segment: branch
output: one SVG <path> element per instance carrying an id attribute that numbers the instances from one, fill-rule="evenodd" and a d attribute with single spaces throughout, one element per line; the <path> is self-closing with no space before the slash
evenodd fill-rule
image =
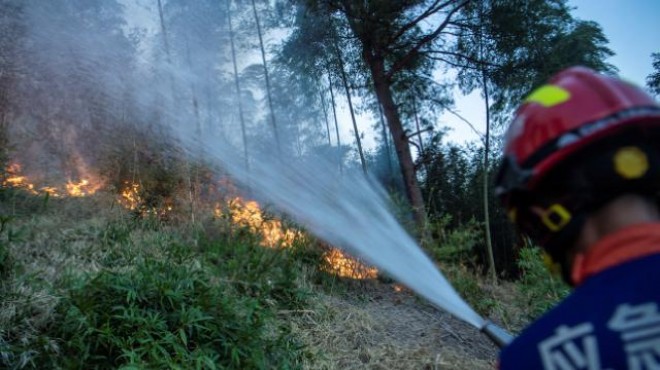
<path id="1" fill-rule="evenodd" d="M 411 144 L 416 147 L 419 152 L 421 152 L 421 148 L 419 144 L 415 143 L 414 141 L 408 140 L 406 141 L 410 144 Z"/>
<path id="2" fill-rule="evenodd" d="M 467 60 L 467 61 L 479 66 L 498 67 L 502 67 L 502 65 L 489 62 L 472 57 L 467 55 L 449 51 L 431 50 L 425 53 L 432 54 L 436 54 L 452 56 L 461 59 L 461 58 Z"/>
<path id="3" fill-rule="evenodd" d="M 482 142 L 485 146 L 485 140 L 484 135 L 475 128 L 469 121 L 459 114 L 451 109 L 445 107 L 446 110 L 457 117 L 469 126 Z"/>
<path id="4" fill-rule="evenodd" d="M 386 78 L 391 79 L 392 76 L 399 71 L 410 62 L 413 57 L 422 47 L 435 39 L 445 28 L 449 24 L 451 17 L 463 7 L 467 5 L 470 0 L 465 0 L 449 12 L 444 20 L 432 33 L 428 34 L 420 40 L 414 45 L 412 49 L 395 64 L 386 75 Z"/>
<path id="5" fill-rule="evenodd" d="M 472 65 L 467 64 L 465 65 L 461 65 L 443 58 L 439 57 L 433 57 L 429 56 L 428 58 L 429 58 L 436 61 L 440 61 L 445 63 L 453 67 L 462 69 L 475 70 L 479 71 L 480 69 Z"/>
<path id="6" fill-rule="evenodd" d="M 393 43 L 404 34 L 423 20 L 434 14 L 451 3 L 453 0 L 446 1 L 445 3 L 438 5 L 440 2 L 440 0 L 436 0 L 435 2 L 428 7 L 426 11 L 421 14 L 410 22 L 404 25 L 400 28 L 399 32 L 389 39 L 389 44 Z"/>
<path id="7" fill-rule="evenodd" d="M 428 127 L 428 128 L 423 129 L 416 132 L 412 133 L 406 136 L 408 140 L 414 136 L 428 131 L 432 131 L 433 129 L 432 127 Z"/>

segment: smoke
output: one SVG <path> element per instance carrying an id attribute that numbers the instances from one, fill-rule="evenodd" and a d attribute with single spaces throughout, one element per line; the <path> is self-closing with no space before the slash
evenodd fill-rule
<path id="1" fill-rule="evenodd" d="M 31 166 L 65 167 L 71 163 L 71 156 L 84 156 L 87 168 L 103 160 L 103 154 L 140 141 L 159 137 L 168 144 L 159 148 L 174 153 L 184 152 L 190 159 L 206 162 L 229 174 L 257 197 L 270 203 L 331 244 L 344 248 L 372 263 L 432 302 L 475 326 L 481 327 L 484 321 L 464 303 L 430 260 L 398 223 L 390 211 L 386 194 L 373 180 L 356 171 L 341 170 L 336 151 L 327 142 L 318 94 L 309 93 L 310 82 L 276 64 L 270 67 L 274 114 L 265 100 L 264 69 L 257 57 L 258 46 L 250 10 L 235 6 L 231 8 L 239 59 L 239 94 L 233 72 L 226 3 L 215 0 L 186 1 L 178 0 L 163 1 L 162 27 L 157 0 L 130 14 L 135 9 L 113 0 L 34 0 L 17 3 L 25 28 L 17 31 L 20 52 L 14 56 L 23 69 L 15 81 L 17 94 L 13 100 L 13 132 L 19 144 L 28 149 L 21 154 Z"/>

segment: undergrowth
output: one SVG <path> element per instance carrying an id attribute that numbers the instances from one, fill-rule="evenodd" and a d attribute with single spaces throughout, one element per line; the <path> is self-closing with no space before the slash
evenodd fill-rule
<path id="1" fill-rule="evenodd" d="M 516 331 L 545 312 L 566 296 L 571 289 L 557 277 L 551 274 L 544 264 L 540 249 L 533 247 L 522 248 L 519 252 L 518 263 L 521 273 L 519 277 L 512 281 L 501 280 L 496 284 L 483 274 L 484 269 L 477 262 L 475 249 L 481 247 L 483 235 L 480 223 L 470 222 L 462 227 L 450 231 L 442 230 L 439 244 L 427 248 L 431 255 L 440 265 L 442 271 L 462 298 L 481 315 L 491 318 L 495 317 L 510 329 Z"/>
<path id="2" fill-rule="evenodd" d="M 177 223 L 153 217 L 135 217 L 101 196 L 87 199 L 53 199 L 29 196 L 10 190 L 0 193 L 0 367 L 14 369 L 64 368 L 69 369 L 215 369 L 292 369 L 313 366 L 319 348 L 307 348 L 299 337 L 306 321 L 297 322 L 296 318 L 322 311 L 316 305 L 314 288 L 332 294 L 359 288 L 359 284 L 348 284 L 322 269 L 324 245 L 312 238 L 300 240 L 288 249 L 261 247 L 259 238 L 247 230 L 230 230 L 223 219 L 198 219 L 197 224 Z M 439 243 L 425 248 L 461 296 L 481 315 L 498 318 L 506 324 L 522 317 L 533 319 L 564 296 L 568 289 L 545 271 L 537 249 L 523 249 L 520 254 L 521 278 L 512 289 L 502 283 L 495 285 L 482 275 L 482 269 L 475 258 L 475 249 L 481 246 L 481 226 L 475 222 L 451 231 L 441 230 Z M 322 324 L 323 315 L 317 313 L 314 325 Z"/>
<path id="3" fill-rule="evenodd" d="M 30 217 L 4 218 L 0 241 L 0 367 L 15 369 L 65 368 L 70 369 L 216 369 L 298 368 L 309 355 L 305 348 L 294 336 L 288 322 L 282 319 L 280 312 L 294 313 L 305 308 L 312 294 L 303 282 L 301 261 L 294 257 L 294 252 L 259 247 L 257 238 L 247 235 L 229 238 L 209 238 L 205 228 L 213 228 L 214 219 L 194 227 L 169 225 L 153 220 L 134 219 L 120 208 L 87 218 L 69 217 L 62 214 L 65 205 L 56 205 L 57 209 L 34 211 Z M 23 239 L 9 238 L 12 224 L 28 229 Z M 66 200 L 74 202 L 71 211 L 92 201 Z"/>
<path id="4" fill-rule="evenodd" d="M 519 281 L 519 287 L 522 294 L 522 304 L 528 307 L 528 315 L 530 319 L 535 319 L 546 311 L 551 308 L 560 300 L 567 296 L 571 289 L 557 276 L 550 274 L 543 261 L 542 253 L 540 249 L 535 247 L 525 247 L 520 250 L 518 264 L 521 270 L 521 277 Z"/>

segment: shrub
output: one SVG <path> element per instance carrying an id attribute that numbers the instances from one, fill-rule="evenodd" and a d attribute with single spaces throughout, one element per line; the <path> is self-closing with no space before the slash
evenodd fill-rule
<path id="1" fill-rule="evenodd" d="M 0 215 L 0 282 L 9 278 L 13 270 L 13 260 L 9 250 L 10 244 L 16 237 L 16 233 L 10 228 L 9 224 L 12 219 L 12 217 Z"/>
<path id="2" fill-rule="evenodd" d="M 272 305 L 284 309 L 297 309 L 302 307 L 307 303 L 307 299 L 311 293 L 304 287 L 300 286 L 300 278 L 301 264 L 296 249 L 280 249 L 266 248 L 259 245 L 257 236 L 246 233 L 235 237 L 232 241 L 222 240 L 203 240 L 199 243 L 208 261 L 213 265 L 218 275 L 221 275 L 234 285 L 239 294 L 257 298 L 263 303 Z"/>
<path id="3" fill-rule="evenodd" d="M 474 271 L 478 271 L 477 253 L 476 248 L 482 245 L 483 235 L 482 228 L 480 224 L 474 220 L 472 220 L 463 226 L 449 231 L 442 231 L 439 244 L 433 247 L 429 248 L 431 253 L 434 258 L 445 263 L 469 267 Z"/>
<path id="4" fill-rule="evenodd" d="M 520 288 L 524 300 L 523 304 L 529 308 L 529 313 L 530 319 L 534 319 L 556 304 L 560 300 L 564 298 L 569 293 L 570 289 L 561 279 L 556 276 L 552 275 L 544 265 L 542 253 L 539 248 L 531 247 L 526 247 L 520 250 L 518 264 L 521 271 Z"/>
<path id="5" fill-rule="evenodd" d="M 135 270 L 123 273 L 105 271 L 90 280 L 82 279 L 62 300 L 56 309 L 58 317 L 47 330 L 47 335 L 58 340 L 59 348 L 42 355 L 33 362 L 62 368 L 115 368 L 124 366 L 143 368 L 293 368 L 302 352 L 286 331 L 273 324 L 274 313 L 254 298 L 240 294 L 230 286 L 212 283 L 214 277 L 202 268 L 191 265 L 172 265 L 164 261 L 139 264 Z"/>

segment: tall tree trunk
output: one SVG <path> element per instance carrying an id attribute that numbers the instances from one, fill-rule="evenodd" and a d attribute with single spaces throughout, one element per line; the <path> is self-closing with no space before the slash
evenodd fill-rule
<path id="1" fill-rule="evenodd" d="M 331 145 L 331 138 L 329 121 L 328 117 L 328 113 L 326 104 L 324 94 L 322 90 L 320 90 L 319 93 L 321 101 L 322 108 L 324 116 L 328 142 L 329 148 Z"/>
<path id="2" fill-rule="evenodd" d="M 161 0 L 157 0 L 159 16 L 160 23 L 164 49 L 166 56 L 168 64 L 172 63 L 169 44 L 167 36 L 166 28 L 164 20 L 164 16 L 162 4 Z"/>
<path id="3" fill-rule="evenodd" d="M 196 134 L 199 141 L 201 142 L 203 132 L 201 122 L 199 111 L 199 106 L 196 86 L 192 81 L 190 86 L 191 92 L 193 111 L 195 119 L 196 129 Z M 186 50 L 186 61 L 191 72 L 193 67 L 192 62 L 188 38 L 186 36 L 185 40 Z M 200 154 L 200 158 L 202 158 L 201 153 L 197 153 Z"/>
<path id="4" fill-rule="evenodd" d="M 343 167 L 341 149 L 341 142 L 338 125 L 338 119 L 336 109 L 336 103 L 333 90 L 330 70 L 328 67 L 328 74 L 329 88 L 331 99 L 331 103 L 333 114 L 334 119 L 336 136 L 337 144 L 337 157 L 340 174 L 343 172 Z"/>
<path id="5" fill-rule="evenodd" d="M 490 135 L 489 128 L 490 130 L 489 97 L 488 80 L 485 66 L 482 66 L 481 71 L 486 113 L 486 129 L 485 138 L 484 159 L 483 192 L 485 233 L 489 262 L 489 267 L 493 281 L 497 283 L 497 273 L 495 267 L 494 257 L 490 227 L 489 204 L 489 180 L 489 165 Z M 479 53 L 481 58 L 484 59 L 484 43 L 482 37 L 482 28 L 480 25 L 479 34 Z M 479 12 L 479 16 L 483 21 L 483 4 L 480 5 Z"/>
<path id="6" fill-rule="evenodd" d="M 341 52 L 336 44 L 333 44 L 335 52 L 338 62 L 339 66 L 339 70 L 342 78 L 342 82 L 345 89 L 345 93 L 347 97 L 348 104 L 354 131 L 362 168 L 364 174 L 367 175 L 367 169 L 366 162 L 363 151 L 359 132 L 354 112 L 349 84 L 345 69 Z"/>
<path id="7" fill-rule="evenodd" d="M 167 67 L 171 69 L 166 72 L 170 81 L 171 95 L 172 102 L 175 98 L 176 89 L 174 83 L 174 78 L 171 73 L 172 65 L 172 60 L 169 42 L 167 34 L 167 31 L 164 19 L 164 14 L 161 0 L 157 0 L 158 10 L 163 44 L 163 48 L 165 53 Z"/>
<path id="8" fill-rule="evenodd" d="M 497 274 L 495 268 L 493 249 L 490 228 L 489 203 L 489 180 L 488 182 L 489 174 L 489 129 L 490 125 L 489 104 L 489 92 L 487 82 L 487 78 L 485 70 L 482 70 L 482 80 L 484 92 L 486 113 L 486 130 L 485 137 L 483 186 L 484 214 L 486 241 L 489 260 L 489 267 L 493 281 L 497 281 Z"/>
<path id="9" fill-rule="evenodd" d="M 426 215 L 423 197 L 417 180 L 415 168 L 410 149 L 407 136 L 404 130 L 399 113 L 395 104 L 388 80 L 385 73 L 385 66 L 383 57 L 372 54 L 365 46 L 364 53 L 364 57 L 370 69 L 376 92 L 378 99 L 383 107 L 393 139 L 393 143 L 396 151 L 408 199 L 411 205 L 415 222 L 421 233 L 425 235 L 426 219 Z"/>
<path id="10" fill-rule="evenodd" d="M 424 146 L 423 142 L 422 133 L 418 116 L 417 106 L 415 97 L 414 96 L 412 97 L 414 118 L 416 126 L 417 134 L 419 142 L 419 146 L 420 152 L 424 152 Z"/>
<path id="11" fill-rule="evenodd" d="M 234 34 L 232 25 L 231 8 L 231 0 L 227 0 L 227 12 L 229 33 L 233 68 L 237 102 L 240 122 L 244 153 L 245 166 L 246 170 L 249 170 L 249 163 L 248 146 L 245 121 L 242 103 L 242 98 L 239 78 L 234 39 Z"/>
<path id="12" fill-rule="evenodd" d="M 263 65 L 264 70 L 266 87 L 267 97 L 270 112 L 271 122 L 277 147 L 278 153 L 281 156 L 282 153 L 281 144 L 277 127 L 274 108 L 273 106 L 270 82 L 267 65 L 266 56 L 261 27 L 257 10 L 255 0 L 251 0 L 256 25 L 258 34 Z"/>
<path id="13" fill-rule="evenodd" d="M 172 61 L 170 48 L 167 33 L 164 17 L 164 14 L 161 0 L 157 0 L 158 9 L 164 49 L 169 69 L 172 68 Z M 187 159 L 186 164 L 188 168 L 188 189 L 190 205 L 190 211 L 191 223 L 195 225 L 195 206 L 194 195 L 191 164 Z M 172 91 L 172 99 L 174 103 L 176 90 L 174 83 L 174 78 L 170 72 L 168 72 Z"/>
<path id="14" fill-rule="evenodd" d="M 419 146 L 418 148 L 420 156 L 425 152 L 424 144 L 423 141 L 422 132 L 418 115 L 417 105 L 415 96 L 413 94 L 412 98 L 414 119 L 417 132 L 416 135 L 419 142 Z M 424 161 L 420 163 L 423 168 L 425 173 L 428 174 L 428 170 L 425 162 Z"/>
<path id="15" fill-rule="evenodd" d="M 382 106 L 377 98 L 377 102 L 380 120 L 382 132 L 383 139 L 385 147 L 389 173 L 390 177 L 393 182 L 394 176 L 394 169 L 392 161 L 391 151 L 389 141 L 388 132 L 383 112 Z"/>

